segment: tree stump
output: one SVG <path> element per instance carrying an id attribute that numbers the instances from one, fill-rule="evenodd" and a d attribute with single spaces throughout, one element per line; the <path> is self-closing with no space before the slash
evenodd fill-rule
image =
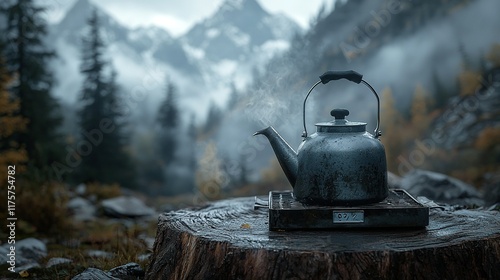
<path id="1" fill-rule="evenodd" d="M 500 279 L 500 212 L 494 211 L 459 210 L 455 211 L 431 210 L 429 227 L 417 229 L 350 229 L 322 231 L 284 231 L 272 232 L 268 230 L 268 216 L 267 209 L 254 210 L 254 197 L 246 197 L 215 202 L 204 207 L 176 211 L 160 215 L 154 250 L 146 275 L 146 279 L 368 279 Z"/>

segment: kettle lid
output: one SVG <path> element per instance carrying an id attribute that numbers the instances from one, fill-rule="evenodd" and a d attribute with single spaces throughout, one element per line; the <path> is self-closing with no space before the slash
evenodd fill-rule
<path id="1" fill-rule="evenodd" d="M 366 132 L 366 123 L 360 122 L 354 122 L 348 121 L 345 117 L 349 115 L 349 111 L 346 109 L 333 109 L 330 114 L 334 117 L 334 120 L 327 122 L 316 123 L 317 132 L 330 132 L 337 133 L 358 132 Z"/>

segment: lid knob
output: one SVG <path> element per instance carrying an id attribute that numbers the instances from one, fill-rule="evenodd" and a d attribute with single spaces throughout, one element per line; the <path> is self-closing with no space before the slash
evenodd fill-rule
<path id="1" fill-rule="evenodd" d="M 349 111 L 346 109 L 333 109 L 330 114 L 336 119 L 345 119 L 345 117 L 349 115 Z"/>

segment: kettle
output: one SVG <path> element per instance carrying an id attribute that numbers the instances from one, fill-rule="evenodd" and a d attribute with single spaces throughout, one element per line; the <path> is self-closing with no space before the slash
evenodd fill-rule
<path id="1" fill-rule="evenodd" d="M 374 203 L 384 200 L 388 195 L 387 178 L 387 166 L 384 146 L 379 140 L 381 134 L 379 130 L 380 114 L 380 100 L 375 90 L 363 79 L 361 74 L 352 71 L 326 71 L 311 88 L 304 99 L 303 108 L 303 124 L 304 128 L 303 139 L 296 152 L 276 131 L 272 126 L 256 132 L 254 135 L 263 135 L 267 137 L 286 176 L 293 188 L 293 194 L 296 199 L 304 204 L 332 206 L 338 205 L 347 206 L 353 206 Z M 349 121 L 345 118 L 350 114 L 347 109 L 335 109 L 330 112 L 334 119 L 330 121 L 317 123 L 315 133 L 308 135 L 305 118 L 306 101 L 313 89 L 320 83 L 325 84 L 331 80 L 346 79 L 353 82 L 365 84 L 374 94 L 378 102 L 377 124 L 373 135 L 366 131 L 366 123 Z"/>

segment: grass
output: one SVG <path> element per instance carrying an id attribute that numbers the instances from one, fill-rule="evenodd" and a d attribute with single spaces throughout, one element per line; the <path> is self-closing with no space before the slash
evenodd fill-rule
<path id="1" fill-rule="evenodd" d="M 74 221 L 67 209 L 66 204 L 71 196 L 66 187 L 58 183 L 50 183 L 39 185 L 23 182 L 16 194 L 16 215 L 18 219 L 16 231 L 16 241 L 29 237 L 34 237 L 46 241 L 48 255 L 39 261 L 41 267 L 31 269 L 26 273 L 12 273 L 8 271 L 9 264 L 0 264 L 0 279 L 70 279 L 90 266 L 106 271 L 118 266 L 133 262 L 137 263 L 145 270 L 148 263 L 147 257 L 144 261 L 140 256 L 151 253 L 142 237 L 154 238 L 157 224 L 156 219 L 149 221 L 122 220 L 99 217 L 92 221 L 82 222 Z M 97 198 L 96 206 L 103 199 L 114 197 L 122 193 L 118 186 L 106 186 L 94 184 L 89 184 L 85 196 Z M 56 265 L 50 268 L 45 267 L 50 258 L 60 257 L 72 260 L 69 264 Z M 93 257 L 88 254 L 88 250 L 98 250 L 111 253 L 111 257 Z M 7 237 L 5 231 L 0 231 L 0 240 L 6 240 Z"/>
<path id="2" fill-rule="evenodd" d="M 23 277 L 18 273 L 11 273 L 7 271 L 8 266 L 4 265 L 0 266 L 0 280 L 4 277 L 11 279 L 70 279 L 84 270 L 89 267 L 97 268 L 106 271 L 118 266 L 132 262 L 138 263 L 145 270 L 148 264 L 148 260 L 140 260 L 139 256 L 150 253 L 146 243 L 141 238 L 141 236 L 150 234 L 156 230 L 156 222 L 137 224 L 132 223 L 130 226 L 125 226 L 119 221 L 110 222 L 109 220 L 99 219 L 95 221 L 74 225 L 78 233 L 72 235 L 60 243 L 52 242 L 47 243 L 48 255 L 39 261 L 41 268 L 30 269 L 27 277 Z M 48 260 L 55 257 L 72 259 L 72 263 L 54 266 L 50 268 L 44 268 Z M 90 250 L 100 250 L 106 252 L 112 253 L 112 257 L 93 257 L 86 254 Z"/>

